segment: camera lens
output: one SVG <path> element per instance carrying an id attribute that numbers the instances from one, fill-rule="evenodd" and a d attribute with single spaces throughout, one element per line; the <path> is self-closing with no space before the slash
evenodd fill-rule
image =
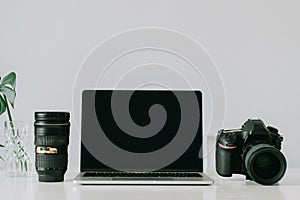
<path id="1" fill-rule="evenodd" d="M 58 182 L 64 180 L 64 175 L 67 169 L 68 159 L 68 146 L 69 142 L 70 122 L 69 123 L 70 114 L 67 112 L 35 112 L 35 116 L 34 129 L 35 135 L 34 142 L 36 146 L 35 163 L 39 181 L 42 182 Z"/>
<path id="2" fill-rule="evenodd" d="M 247 170 L 248 175 L 255 181 L 261 184 L 270 185 L 278 182 L 282 178 L 285 173 L 287 165 L 286 160 L 283 154 L 279 150 L 272 146 L 267 144 L 259 144 L 252 147 L 247 153 L 245 159 L 245 166 Z"/>

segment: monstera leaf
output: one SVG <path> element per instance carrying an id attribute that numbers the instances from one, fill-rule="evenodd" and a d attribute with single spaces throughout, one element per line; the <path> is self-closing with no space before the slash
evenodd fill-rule
<path id="1" fill-rule="evenodd" d="M 9 121 L 12 121 L 12 117 L 10 112 L 9 103 L 14 109 L 14 105 L 16 94 L 15 88 L 16 86 L 16 74 L 13 72 L 10 73 L 1 79 L 0 77 L 0 115 L 2 115 L 6 110 L 7 112 Z M 3 157 L 0 156 L 0 159 L 4 161 Z M 0 147 L 4 147 L 4 146 L 0 144 Z M 13 125 L 11 123 L 12 127 L 13 129 Z"/>
<path id="2" fill-rule="evenodd" d="M 14 105 L 16 94 L 15 88 L 16 86 L 16 74 L 13 72 L 9 73 L 9 74 L 2 78 L 2 80 L 0 84 L 0 115 L 4 113 L 6 110 L 7 109 L 9 113 L 9 107 L 8 102 L 14 109 Z"/>

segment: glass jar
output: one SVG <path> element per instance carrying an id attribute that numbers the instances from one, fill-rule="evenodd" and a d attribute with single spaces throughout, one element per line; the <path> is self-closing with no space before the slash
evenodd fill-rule
<path id="1" fill-rule="evenodd" d="M 33 140 L 32 128 L 27 125 L 29 124 L 22 121 L 4 121 L 5 144 L 6 153 L 5 158 L 5 163 L 7 176 L 13 176 L 11 177 L 22 176 L 31 176 L 33 171 L 33 153 L 34 149 Z"/>

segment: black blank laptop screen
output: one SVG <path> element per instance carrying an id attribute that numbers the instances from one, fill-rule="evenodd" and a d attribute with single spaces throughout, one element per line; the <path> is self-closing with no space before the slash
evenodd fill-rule
<path id="1" fill-rule="evenodd" d="M 82 113 L 81 136 L 81 171 L 175 171 L 202 172 L 203 168 L 203 163 L 201 147 L 202 147 L 202 97 L 200 91 L 140 90 L 133 91 L 125 90 L 85 90 L 82 94 Z M 192 140 L 181 145 L 187 145 L 184 151 L 178 152 L 171 150 L 175 144 L 176 137 L 182 137 L 182 141 L 191 136 Z M 194 96 L 197 102 L 197 107 L 189 100 L 188 96 Z M 154 156 L 159 155 L 159 151 L 167 153 L 156 159 Z M 187 104 L 186 108 L 181 106 L 182 103 Z M 184 112 L 183 108 L 188 110 Z"/>

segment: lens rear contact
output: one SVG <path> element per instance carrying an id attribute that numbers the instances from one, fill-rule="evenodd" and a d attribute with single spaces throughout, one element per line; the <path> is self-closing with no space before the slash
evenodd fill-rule
<path id="1" fill-rule="evenodd" d="M 245 159 L 245 166 L 250 177 L 255 181 L 261 184 L 267 185 L 271 185 L 278 182 L 284 175 L 286 170 L 287 165 L 286 160 L 283 154 L 279 150 L 272 146 L 268 144 L 259 144 L 252 147 L 247 153 Z"/>
<path id="2" fill-rule="evenodd" d="M 39 181 L 44 182 L 56 182 L 64 180 L 64 175 L 67 169 L 68 159 L 68 150 L 70 127 L 70 121 L 69 123 L 70 115 L 68 112 L 35 112 L 35 121 L 34 125 L 35 129 L 35 135 L 34 142 L 36 146 L 35 153 L 36 151 L 35 161 L 36 169 L 38 173 Z"/>

